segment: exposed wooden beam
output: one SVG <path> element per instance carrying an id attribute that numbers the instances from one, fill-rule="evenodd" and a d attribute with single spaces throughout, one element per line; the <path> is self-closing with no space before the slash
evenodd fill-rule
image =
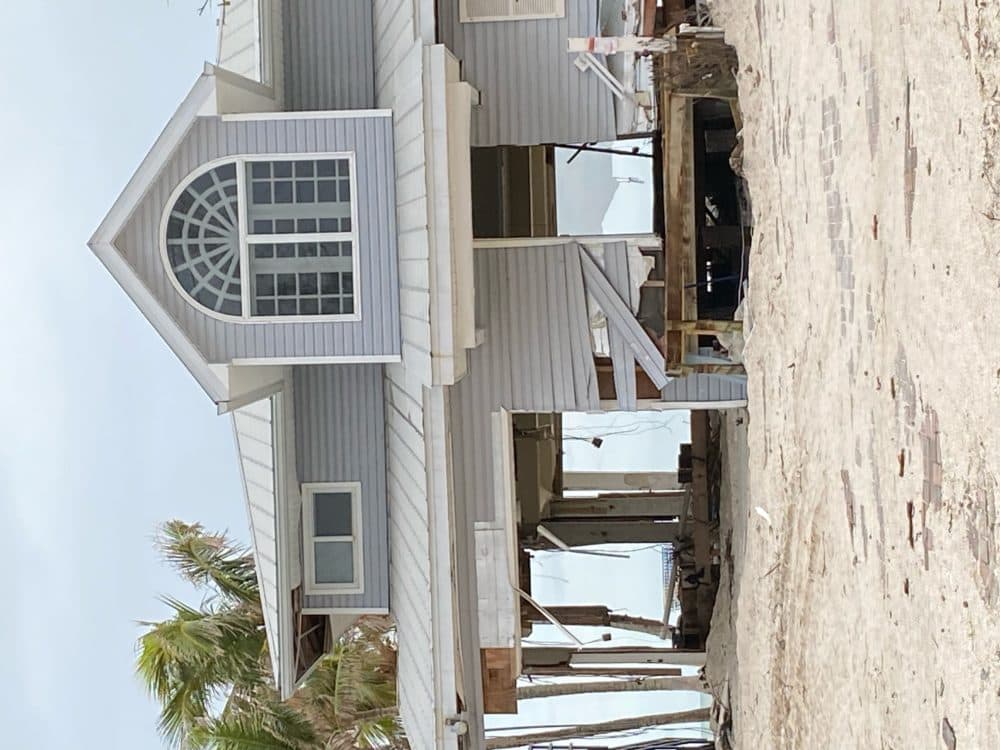
<path id="1" fill-rule="evenodd" d="M 560 606 L 549 606 L 545 609 L 563 624 L 569 626 L 586 626 L 613 627 L 662 637 L 663 623 L 658 620 L 636 617 L 612 612 L 604 605 L 562 605 Z M 522 622 L 544 623 L 549 620 L 540 612 L 525 602 L 522 606 Z"/>
<path id="2" fill-rule="evenodd" d="M 566 520 L 580 518 L 649 519 L 678 517 L 683 509 L 685 493 L 682 489 L 660 493 L 619 494 L 611 497 L 605 495 L 594 498 L 555 498 L 549 503 L 549 518 Z"/>
<path id="3" fill-rule="evenodd" d="M 585 490 L 619 492 L 654 491 L 663 492 L 684 489 L 678 481 L 677 472 L 609 472 L 563 471 L 563 490 Z"/>
<path id="4" fill-rule="evenodd" d="M 633 665 L 669 667 L 684 666 L 704 667 L 706 654 L 704 650 L 691 650 L 657 646 L 647 647 L 626 646 L 622 647 L 590 647 L 578 648 L 571 646 L 531 646 L 522 648 L 522 662 L 525 668 L 568 666 L 572 668 L 581 667 L 609 667 L 614 665 L 622 672 L 628 673 Z"/>

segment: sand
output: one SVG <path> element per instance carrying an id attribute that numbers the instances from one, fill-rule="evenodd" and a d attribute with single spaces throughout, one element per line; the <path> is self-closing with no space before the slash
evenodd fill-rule
<path id="1" fill-rule="evenodd" d="M 1000 600 L 997 511 L 1000 489 L 1000 183 L 998 126 L 1000 3 L 890 0 L 721 0 L 715 14 L 740 54 L 739 84 L 744 123 L 744 167 L 754 204 L 756 232 L 751 261 L 749 302 L 753 325 L 743 354 L 749 377 L 749 410 L 726 417 L 728 525 L 732 578 L 723 582 L 711 637 L 709 677 L 732 713 L 732 745 L 739 748 L 1000 748 Z"/>

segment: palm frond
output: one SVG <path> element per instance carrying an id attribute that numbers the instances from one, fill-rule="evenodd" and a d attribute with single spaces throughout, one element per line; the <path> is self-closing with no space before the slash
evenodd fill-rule
<path id="1" fill-rule="evenodd" d="M 136 673 L 160 706 L 159 731 L 170 744 L 183 750 L 399 750 L 408 748 L 396 709 L 396 641 L 392 621 L 383 617 L 363 617 L 340 638 L 331 653 L 322 656 L 304 686 L 290 699 L 282 702 L 271 681 L 270 662 L 253 559 L 247 551 L 221 534 L 206 532 L 202 526 L 174 520 L 160 527 L 156 547 L 183 578 L 210 595 L 196 608 L 174 598 L 163 597 L 171 615 L 163 621 L 142 623 L 146 628 L 137 641 Z"/>
<path id="2" fill-rule="evenodd" d="M 156 547 L 167 562 L 179 572 L 181 576 L 199 588 L 209 589 L 225 598 L 243 602 L 259 602 L 259 589 L 253 557 L 248 550 L 229 539 L 223 534 L 207 532 L 200 523 L 191 524 L 175 519 L 163 524 L 158 530 L 155 541 Z"/>

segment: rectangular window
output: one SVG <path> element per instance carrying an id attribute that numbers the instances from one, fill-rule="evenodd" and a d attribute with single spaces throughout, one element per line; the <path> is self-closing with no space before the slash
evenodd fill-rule
<path id="1" fill-rule="evenodd" d="M 251 287 L 251 315 L 258 317 L 339 316 L 355 317 L 358 310 L 355 287 L 355 246 L 352 161 L 347 156 L 335 158 L 250 161 L 246 163 L 245 182 L 248 199 L 246 223 Z"/>
<path id="2" fill-rule="evenodd" d="M 361 550 L 361 512 L 359 483 L 328 483 L 303 485 L 303 522 L 306 593 L 318 594 L 327 593 L 361 593 L 363 589 L 363 576 Z"/>
<path id="3" fill-rule="evenodd" d="M 561 18 L 565 16 L 565 0 L 459 0 L 460 21 L 464 23 L 475 22 L 522 20 Z"/>

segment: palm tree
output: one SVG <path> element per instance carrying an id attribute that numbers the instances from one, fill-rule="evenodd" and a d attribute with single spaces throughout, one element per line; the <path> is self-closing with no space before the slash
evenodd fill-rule
<path id="1" fill-rule="evenodd" d="M 397 654 L 394 628 L 386 617 L 364 617 L 341 637 L 333 652 L 322 657 L 303 687 L 290 701 L 303 715 L 309 717 L 319 736 L 327 738 L 323 747 L 338 750 L 350 748 L 408 748 L 400 723 L 396 703 L 396 670 Z"/>
<path id="2" fill-rule="evenodd" d="M 146 622 L 147 630 L 138 640 L 137 673 L 160 706 L 159 731 L 173 746 L 187 750 L 316 750 L 323 748 L 389 748 L 406 746 L 395 712 L 395 645 L 390 624 L 383 619 L 360 622 L 340 639 L 332 654 L 322 657 L 305 686 L 292 700 L 283 702 L 274 688 L 253 555 L 221 534 L 206 532 L 201 525 L 172 520 L 160 527 L 155 544 L 170 565 L 205 595 L 197 609 L 170 597 L 163 598 L 172 615 L 161 622 Z"/>

